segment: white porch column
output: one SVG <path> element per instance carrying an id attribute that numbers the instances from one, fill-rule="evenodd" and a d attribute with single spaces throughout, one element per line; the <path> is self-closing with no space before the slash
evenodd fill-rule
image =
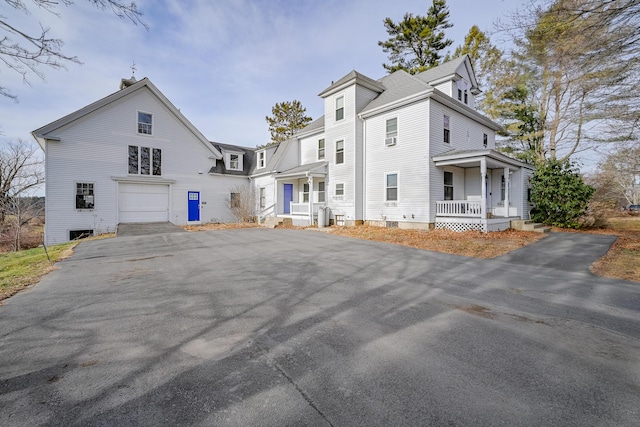
<path id="1" fill-rule="evenodd" d="M 486 180 L 487 176 L 487 172 L 486 159 L 482 158 L 480 162 L 481 182 L 481 219 L 487 219 L 487 193 L 486 188 L 487 182 Z"/>
<path id="2" fill-rule="evenodd" d="M 504 170 L 505 192 L 504 209 L 505 207 L 505 217 L 509 217 L 509 193 L 510 181 L 509 168 L 505 166 Z"/>
<path id="3" fill-rule="evenodd" d="M 313 176 L 308 176 L 309 194 L 309 199 L 308 204 L 309 202 L 309 225 L 313 227 L 313 193 Z"/>

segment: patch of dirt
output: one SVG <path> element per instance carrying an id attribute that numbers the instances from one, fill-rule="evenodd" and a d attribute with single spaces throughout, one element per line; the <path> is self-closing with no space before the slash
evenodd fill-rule
<path id="1" fill-rule="evenodd" d="M 487 318 L 494 318 L 495 313 L 486 307 L 475 304 L 465 306 L 453 306 L 457 309 L 466 312 L 470 314 L 476 315 Z"/>
<path id="2" fill-rule="evenodd" d="M 485 233 L 472 231 L 458 232 L 447 230 L 422 230 L 379 227 L 363 225 L 356 227 L 330 227 L 323 230 L 342 236 L 398 244 L 416 248 L 479 258 L 492 258 L 500 256 L 544 238 L 544 234 L 533 232 L 510 230 L 498 232 Z"/>
<path id="3" fill-rule="evenodd" d="M 235 229 L 248 228 L 255 228 L 260 226 L 254 223 L 208 223 L 210 224 L 195 225 L 183 226 L 182 228 L 190 232 L 200 231 L 221 230 Z"/>

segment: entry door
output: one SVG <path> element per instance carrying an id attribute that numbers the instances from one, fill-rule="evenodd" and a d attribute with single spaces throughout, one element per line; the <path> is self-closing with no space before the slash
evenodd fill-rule
<path id="1" fill-rule="evenodd" d="M 290 204 L 293 200 L 293 184 L 284 184 L 284 206 L 283 213 L 288 214 L 290 214 Z"/>
<path id="2" fill-rule="evenodd" d="M 200 192 L 194 191 L 188 191 L 188 221 L 200 221 Z"/>

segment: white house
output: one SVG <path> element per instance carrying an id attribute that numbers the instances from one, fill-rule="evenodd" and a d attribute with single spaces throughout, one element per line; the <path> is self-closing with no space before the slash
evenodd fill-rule
<path id="1" fill-rule="evenodd" d="M 45 242 L 51 244 L 63 242 L 82 236 L 115 231 L 118 223 L 169 221 L 178 225 L 235 221 L 227 204 L 235 187 L 248 185 L 248 177 L 254 161 L 254 149 L 209 142 L 147 78 L 137 81 L 123 80 L 121 90 L 32 132 L 45 154 L 46 203 Z"/>
<path id="2" fill-rule="evenodd" d="M 307 225 L 317 220 L 320 208 L 337 225 L 372 224 L 391 227 L 471 229 L 490 231 L 509 228 L 512 219 L 529 219 L 528 182 L 533 168 L 495 151 L 495 134 L 499 126 L 473 109 L 478 88 L 469 58 L 465 55 L 415 76 L 399 70 L 376 81 L 353 70 L 318 94 L 324 102 L 324 115 L 283 143 L 255 149 L 208 141 L 148 79 L 122 81 L 120 91 L 32 132 L 45 153 L 46 181 L 46 244 L 59 243 L 84 235 L 114 231 L 119 223 L 169 221 L 178 225 L 235 221 L 228 205 L 241 188 L 255 190 L 257 218 L 290 219 L 294 224 Z"/>
<path id="3" fill-rule="evenodd" d="M 318 95 L 324 100 L 325 114 L 269 153 L 260 154 L 272 160 L 253 182 L 259 194 L 266 194 L 260 206 L 260 216 L 290 217 L 296 224 L 308 224 L 317 218 L 318 209 L 329 206 L 331 219 L 339 224 L 352 225 L 365 222 L 376 225 L 409 228 L 450 228 L 456 230 L 494 231 L 509 228 L 512 219 L 529 219 L 528 182 L 533 168 L 495 151 L 495 132 L 501 127 L 474 110 L 475 97 L 479 92 L 471 64 L 467 55 L 416 75 L 399 70 L 376 81 L 353 70 Z"/>

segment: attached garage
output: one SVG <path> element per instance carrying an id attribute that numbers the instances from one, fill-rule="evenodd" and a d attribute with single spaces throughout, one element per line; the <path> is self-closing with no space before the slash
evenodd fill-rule
<path id="1" fill-rule="evenodd" d="M 169 221 L 169 185 L 165 184 L 129 183 L 120 182 L 118 185 L 118 223 L 156 222 L 164 222 Z"/>

